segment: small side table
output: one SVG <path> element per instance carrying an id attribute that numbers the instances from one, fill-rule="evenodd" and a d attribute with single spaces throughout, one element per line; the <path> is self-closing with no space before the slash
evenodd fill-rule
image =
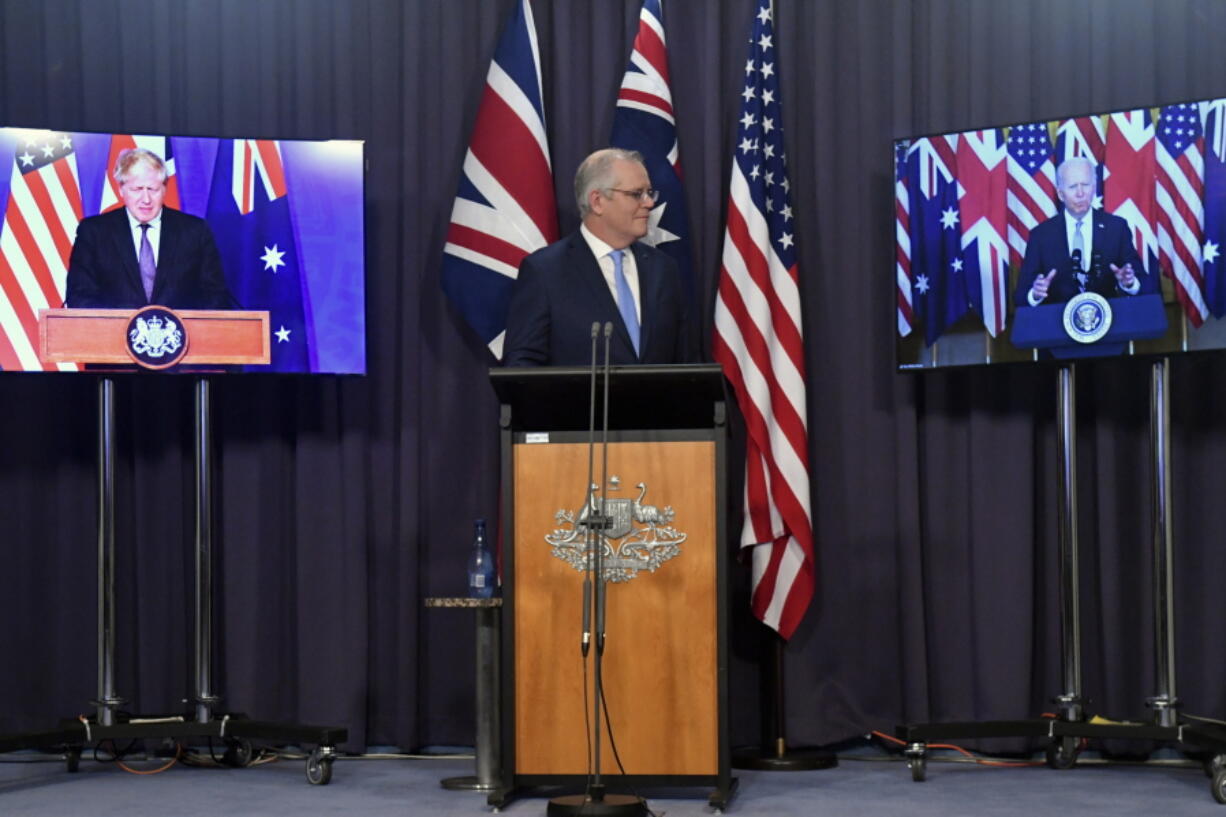
<path id="1" fill-rule="evenodd" d="M 424 602 L 427 608 L 465 608 L 474 610 L 476 622 L 475 663 L 475 708 L 476 724 L 475 755 L 476 775 L 445 778 L 439 782 L 444 789 L 490 792 L 500 784 L 501 768 L 499 726 L 501 722 L 499 695 L 500 671 L 500 624 L 501 598 L 427 597 Z"/>

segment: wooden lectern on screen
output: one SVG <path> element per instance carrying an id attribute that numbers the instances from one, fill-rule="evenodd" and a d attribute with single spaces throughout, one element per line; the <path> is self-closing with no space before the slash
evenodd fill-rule
<path id="1" fill-rule="evenodd" d="M 88 364 L 134 364 L 126 347 L 125 328 L 137 309 L 44 309 L 39 311 L 40 359 L 45 363 L 70 362 Z M 264 311 L 194 310 L 173 310 L 184 322 L 190 342 L 179 364 L 257 365 L 270 363 L 269 313 Z"/>
<path id="2" fill-rule="evenodd" d="M 614 556 L 607 566 L 606 646 L 602 663 L 607 716 L 626 777 L 617 766 L 603 716 L 601 770 L 612 792 L 628 786 L 713 786 L 712 805 L 726 804 L 732 789 L 727 732 L 726 611 L 726 551 L 723 526 L 725 436 L 723 378 L 719 366 L 614 367 L 611 376 L 606 500 L 614 523 L 608 535 Z M 504 519 L 502 572 L 504 595 L 502 786 L 490 796 L 490 805 L 501 806 L 518 788 L 583 784 L 588 773 L 587 726 L 593 694 L 589 655 L 586 693 L 581 641 L 585 550 L 581 519 L 587 499 L 590 372 L 584 368 L 494 369 L 490 375 L 502 402 Z M 601 483 L 603 470 L 598 430 L 593 481 Z"/>

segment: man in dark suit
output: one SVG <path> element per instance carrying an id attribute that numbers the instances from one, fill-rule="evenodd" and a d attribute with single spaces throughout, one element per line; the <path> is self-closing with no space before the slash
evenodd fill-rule
<path id="1" fill-rule="evenodd" d="M 613 323 L 609 360 L 614 365 L 688 362 L 685 322 L 686 314 L 679 272 L 673 259 L 640 241 L 649 231 L 649 215 L 657 197 L 639 153 L 614 148 L 593 152 L 580 166 L 575 177 L 575 191 L 583 224 L 577 232 L 524 258 L 520 266 L 510 302 L 503 359 L 506 366 L 559 365 L 588 365 L 591 361 L 592 323 Z"/>
<path id="2" fill-rule="evenodd" d="M 1064 206 L 1063 212 L 1036 226 L 1030 233 L 1014 296 L 1015 304 L 1020 307 L 1064 302 L 1081 292 L 1092 291 L 1107 297 L 1124 297 L 1158 290 L 1153 277 L 1146 272 L 1133 243 L 1131 231 L 1125 219 L 1092 208 L 1097 186 L 1093 162 L 1084 157 L 1073 157 L 1062 163 L 1056 173 L 1057 195 Z"/>
<path id="3" fill-rule="evenodd" d="M 83 219 L 78 226 L 67 275 L 66 307 L 78 308 L 138 308 L 153 304 L 182 309 L 235 309 L 239 306 L 226 285 L 220 255 L 209 227 L 204 220 L 163 206 L 168 168 L 159 155 L 139 148 L 121 152 L 113 172 L 124 208 Z"/>

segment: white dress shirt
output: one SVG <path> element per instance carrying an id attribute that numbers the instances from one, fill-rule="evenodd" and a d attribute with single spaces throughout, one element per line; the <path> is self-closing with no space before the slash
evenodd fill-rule
<path id="1" fill-rule="evenodd" d="M 610 255 L 614 248 L 595 236 L 586 226 L 581 224 L 580 229 L 581 234 L 598 262 L 613 299 L 617 303 L 617 291 L 613 260 Z M 623 251 L 622 270 L 634 299 L 635 311 L 641 326 L 642 320 L 641 301 L 639 281 L 634 254 L 627 246 Z"/>

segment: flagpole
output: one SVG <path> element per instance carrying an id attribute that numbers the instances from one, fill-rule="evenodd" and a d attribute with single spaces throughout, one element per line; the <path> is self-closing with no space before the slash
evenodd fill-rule
<path id="1" fill-rule="evenodd" d="M 784 677 L 786 641 L 776 631 L 763 625 L 770 633 L 771 647 L 769 660 L 764 655 L 763 665 L 769 663 L 770 684 L 767 691 L 771 732 L 762 746 L 739 747 L 733 751 L 732 764 L 734 768 L 767 771 L 805 771 L 832 768 L 838 765 L 837 755 L 829 751 L 813 748 L 789 749 L 786 738 L 786 711 L 784 689 Z"/>

